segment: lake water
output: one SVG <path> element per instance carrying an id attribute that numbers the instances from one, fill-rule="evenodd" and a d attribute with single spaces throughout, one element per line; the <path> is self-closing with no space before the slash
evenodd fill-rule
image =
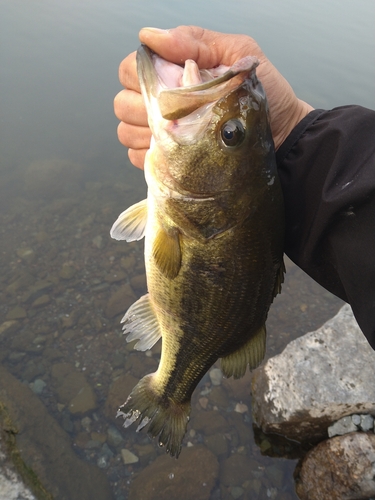
<path id="1" fill-rule="evenodd" d="M 0 0 L 0 216 L 2 237 L 0 243 L 0 364 L 36 397 L 61 428 L 79 461 L 92 464 L 92 471 L 110 485 L 110 493 L 116 500 L 146 498 L 147 480 L 164 454 L 145 434 L 121 429 L 114 419 L 117 404 L 121 404 L 136 380 L 156 368 L 159 354 L 157 346 L 150 354 L 134 353 L 122 337 L 119 321 L 128 304 L 145 292 L 142 244 L 119 244 L 109 239 L 109 229 L 120 212 L 145 196 L 144 174 L 131 166 L 125 149 L 118 143 L 116 133 L 117 122 L 112 109 L 113 98 L 121 88 L 117 78 L 118 65 L 125 56 L 138 47 L 137 33 L 142 26 L 172 27 L 181 24 L 195 24 L 219 31 L 249 34 L 256 39 L 271 60 L 290 82 L 298 95 L 315 107 L 328 108 L 346 104 L 359 104 L 375 109 L 375 3 L 371 0 L 339 0 L 309 2 L 272 0 L 227 2 L 220 0 L 181 2 L 167 0 L 130 2 L 89 0 Z M 254 441 L 250 410 L 239 413 L 233 410 L 240 401 L 250 409 L 250 378 L 213 387 L 207 375 L 194 393 L 191 420 L 181 457 L 199 444 L 210 450 L 219 463 L 211 493 L 202 492 L 202 498 L 295 499 L 293 475 L 296 460 L 273 457 L 264 436 Z M 334 315 L 342 303 L 311 280 L 290 261 L 282 295 L 276 299 L 269 316 L 267 357 L 281 351 L 290 340 L 317 327 Z M 51 467 L 40 474 L 57 499 L 85 498 L 84 492 L 68 488 L 77 479 L 85 492 L 91 496 L 91 475 L 77 472 L 66 457 L 64 467 L 53 463 L 54 449 L 47 431 L 39 447 Z M 21 426 L 25 458 L 32 465 L 33 432 Z M 242 457 L 252 470 L 238 471 L 234 481 L 233 456 Z M 188 498 L 186 490 L 171 489 L 166 499 Z M 138 456 L 139 462 L 124 464 L 125 449 Z M 189 473 L 199 475 L 200 465 L 191 463 Z"/>

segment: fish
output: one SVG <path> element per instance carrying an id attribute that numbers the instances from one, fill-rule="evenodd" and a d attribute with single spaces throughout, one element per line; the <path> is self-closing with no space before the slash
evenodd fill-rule
<path id="1" fill-rule="evenodd" d="M 136 241 L 145 239 L 144 251 L 148 293 L 131 305 L 122 320 L 127 342 L 138 340 L 135 349 L 146 351 L 162 338 L 161 356 L 157 370 L 141 379 L 116 414 L 123 418 L 125 428 L 137 421 L 137 432 L 148 425 L 148 432 L 172 456 L 178 457 L 189 420 L 192 394 L 198 383 L 214 363 L 220 358 L 223 376 L 239 378 L 259 365 L 264 358 L 266 345 L 266 320 L 272 300 L 280 292 L 285 270 L 283 261 L 284 223 L 283 197 L 277 172 L 274 147 L 269 121 L 266 94 L 256 74 L 259 61 L 250 55 L 239 60 L 230 67 L 222 65 L 211 69 L 200 69 L 195 61 L 187 60 L 182 66 L 168 62 L 143 44 L 137 50 L 137 72 L 152 134 L 151 145 L 146 155 L 144 169 L 148 189 L 147 198 L 125 210 L 112 226 L 111 236 L 117 240 Z"/>

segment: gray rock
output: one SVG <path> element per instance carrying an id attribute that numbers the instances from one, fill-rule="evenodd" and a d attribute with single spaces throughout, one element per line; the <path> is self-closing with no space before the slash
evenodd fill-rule
<path id="1" fill-rule="evenodd" d="M 37 379 L 31 384 L 31 388 L 34 393 L 38 395 L 42 394 L 43 390 L 46 386 L 47 385 L 46 382 L 41 379 Z"/>
<path id="2" fill-rule="evenodd" d="M 344 416 L 360 413 L 368 413 L 375 414 L 375 354 L 360 330 L 349 306 L 345 305 L 336 316 L 327 322 L 319 329 L 291 342 L 281 354 L 270 359 L 266 364 L 254 371 L 252 387 L 253 391 L 253 414 L 255 420 L 265 432 L 280 433 L 290 438 L 300 440 L 327 437 L 327 427 Z"/>
<path id="3" fill-rule="evenodd" d="M 320 500 L 324 499 L 337 500 L 350 500 L 367 499 L 375 495 L 375 480 L 374 476 L 375 464 L 375 435 L 371 433 L 360 433 L 356 432 L 342 436 L 338 436 L 322 442 L 308 453 L 302 463 L 296 482 L 296 492 L 301 500 Z"/>
<path id="4" fill-rule="evenodd" d="M 328 436 L 331 437 L 339 435 L 343 435 L 348 433 L 357 431 L 358 429 L 357 425 L 354 423 L 352 418 L 348 416 L 342 418 L 336 422 L 331 426 L 328 429 Z M 360 419 L 359 422 L 360 424 Z"/>
<path id="5" fill-rule="evenodd" d="M 361 422 L 361 416 L 356 414 L 354 415 L 352 415 L 351 418 L 354 425 L 359 426 Z"/>
<path id="6" fill-rule="evenodd" d="M 372 430 L 374 427 L 374 417 L 371 415 L 361 415 L 361 419 L 360 426 L 362 431 L 366 432 Z"/>

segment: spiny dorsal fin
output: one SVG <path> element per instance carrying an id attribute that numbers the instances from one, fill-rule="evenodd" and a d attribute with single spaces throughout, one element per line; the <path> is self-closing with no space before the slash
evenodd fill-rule
<path id="1" fill-rule="evenodd" d="M 153 255 L 156 264 L 160 271 L 169 279 L 173 279 L 178 275 L 181 265 L 181 251 L 179 233 L 177 229 L 168 229 L 160 228 L 156 235 L 153 246 Z"/>
<path id="2" fill-rule="evenodd" d="M 229 377 L 233 375 L 235 379 L 241 378 L 245 374 L 247 365 L 249 365 L 249 369 L 252 370 L 256 368 L 262 361 L 265 355 L 266 343 L 266 329 L 264 324 L 253 337 L 242 347 L 236 351 L 222 358 L 221 359 L 221 368 L 225 377 Z"/>
<path id="3" fill-rule="evenodd" d="M 286 271 L 284 260 L 282 259 L 278 272 L 275 283 L 274 291 L 273 296 L 274 298 L 277 294 L 281 293 L 282 284 L 284 281 L 284 274 Z"/>
<path id="4" fill-rule="evenodd" d="M 113 239 L 120 240 L 125 240 L 128 242 L 139 240 L 144 237 L 147 220 L 147 199 L 144 199 L 128 208 L 127 210 L 121 213 L 111 228 L 110 234 Z"/>
<path id="5" fill-rule="evenodd" d="M 157 318 L 151 302 L 149 294 L 143 296 L 130 307 L 124 316 L 121 321 L 124 325 L 123 329 L 125 334 L 128 334 L 126 339 L 127 343 L 139 338 L 139 340 L 134 348 L 141 351 L 144 351 L 152 348 L 155 343 L 161 338 L 161 332 Z"/>

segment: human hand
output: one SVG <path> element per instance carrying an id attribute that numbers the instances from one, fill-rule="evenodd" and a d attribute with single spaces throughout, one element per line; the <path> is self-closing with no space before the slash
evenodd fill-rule
<path id="1" fill-rule="evenodd" d="M 266 92 L 269 107 L 271 128 L 276 150 L 280 146 L 291 131 L 313 108 L 305 102 L 297 98 L 291 86 L 266 57 L 255 40 L 246 35 L 234 35 L 215 32 L 192 26 L 182 26 L 169 30 L 160 30 L 152 28 L 145 28 L 141 30 L 139 36 L 141 41 L 166 60 L 183 65 L 186 59 L 194 59 L 200 68 L 211 68 L 221 64 L 229 66 L 241 58 L 250 55 L 255 55 L 259 59 L 260 64 L 257 69 L 257 75 Z M 150 145 L 151 132 L 148 126 L 147 114 L 140 91 L 136 67 L 135 51 L 122 61 L 119 70 L 120 82 L 126 87 L 115 98 L 114 104 L 115 114 L 121 121 L 118 127 L 118 136 L 121 143 L 129 148 L 129 159 L 136 167 L 143 168 L 145 155 Z"/>

